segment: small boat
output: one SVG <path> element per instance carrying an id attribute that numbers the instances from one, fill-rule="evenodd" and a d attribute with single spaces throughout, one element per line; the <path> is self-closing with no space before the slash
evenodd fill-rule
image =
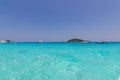
<path id="1" fill-rule="evenodd" d="M 38 40 L 37 43 L 43 43 L 43 41 L 42 40 Z"/>
<path id="2" fill-rule="evenodd" d="M 110 43 L 108 41 L 104 40 L 101 42 L 96 42 L 96 44 L 105 44 Z"/>
<path id="3" fill-rule="evenodd" d="M 0 40 L 0 43 L 9 43 L 14 41 L 8 40 Z"/>
<path id="4" fill-rule="evenodd" d="M 2 40 L 1 39 L 0 43 L 8 43 L 6 41 Z"/>
<path id="5" fill-rule="evenodd" d="M 102 44 L 109 43 L 105 40 L 104 40 L 100 43 Z"/>

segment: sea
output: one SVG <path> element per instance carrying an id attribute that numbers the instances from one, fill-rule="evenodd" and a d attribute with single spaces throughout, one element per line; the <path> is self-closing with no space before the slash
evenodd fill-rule
<path id="1" fill-rule="evenodd" d="M 45 42 L 41 43 L 29 42 L 19 42 L 15 43 L 8 43 L 0 44 L 0 80 L 120 80 L 120 44 L 119 42 L 101 43 L 96 43 L 98 42 L 92 43 L 75 43 L 55 42 Z"/>

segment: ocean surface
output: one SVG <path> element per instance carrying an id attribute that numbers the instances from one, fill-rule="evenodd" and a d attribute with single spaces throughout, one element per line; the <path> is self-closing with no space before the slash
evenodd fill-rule
<path id="1" fill-rule="evenodd" d="M 49 43 L 45 42 L 47 43 L 12 43 L 0 44 L 0 80 L 119 80 L 120 74 L 120 43 L 109 43 L 105 44 L 93 43 L 88 43 L 84 44 L 78 43 Z"/>

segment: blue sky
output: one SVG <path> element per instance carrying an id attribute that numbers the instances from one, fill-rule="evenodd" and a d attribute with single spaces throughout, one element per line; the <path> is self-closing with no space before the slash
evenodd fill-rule
<path id="1" fill-rule="evenodd" d="M 104 40 L 113 41 L 120 41 L 120 21 L 120 0 L 0 0 L 0 39 L 9 39 L 19 41 L 35 41 L 39 40 L 50 41 L 64 41 L 71 38 L 80 38 L 89 40 L 94 41 L 100 41 Z"/>

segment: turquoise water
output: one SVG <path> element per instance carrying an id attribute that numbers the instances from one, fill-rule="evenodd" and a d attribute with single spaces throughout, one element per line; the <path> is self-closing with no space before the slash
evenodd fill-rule
<path id="1" fill-rule="evenodd" d="M 120 43 L 97 44 L 95 43 L 81 44 L 79 43 L 10 43 L 6 44 L 0 44 L 0 80 L 118 80 L 120 76 Z"/>

